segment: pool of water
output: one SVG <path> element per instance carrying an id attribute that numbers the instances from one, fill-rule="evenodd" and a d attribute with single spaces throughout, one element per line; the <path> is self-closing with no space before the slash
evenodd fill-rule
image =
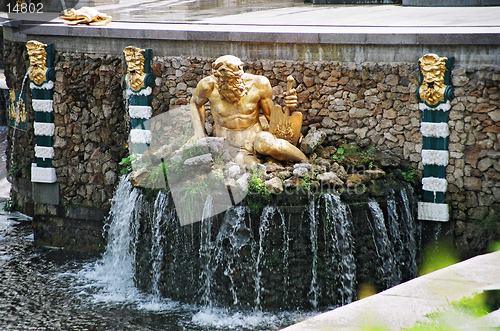
<path id="1" fill-rule="evenodd" d="M 134 286 L 132 279 L 126 277 L 118 278 L 109 277 L 100 258 L 70 253 L 62 250 L 34 247 L 30 219 L 22 215 L 0 212 L 0 330 L 132 330 L 136 331 L 159 330 L 276 330 L 306 318 L 308 314 L 297 312 L 270 313 L 264 312 L 244 312 L 227 309 L 204 307 L 183 304 L 139 292 Z"/>
<path id="2" fill-rule="evenodd" d="M 96 8 L 102 12 L 112 16 L 114 21 L 171 22 L 197 21 L 209 18 L 259 11 L 291 7 L 311 7 L 311 4 L 307 4 L 302 0 L 275 0 L 271 1 L 265 0 L 154 0 L 150 1 L 140 0 L 121 0 L 110 4 L 101 5 L 101 2 L 96 2 Z"/>

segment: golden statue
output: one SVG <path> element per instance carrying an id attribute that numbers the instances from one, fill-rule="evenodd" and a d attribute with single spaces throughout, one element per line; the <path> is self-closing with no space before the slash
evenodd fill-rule
<path id="1" fill-rule="evenodd" d="M 301 112 L 295 112 L 290 115 L 290 114 L 295 108 L 295 106 L 285 106 L 284 113 L 279 105 L 274 105 L 269 122 L 269 131 L 277 138 L 285 139 L 296 147 L 301 135 L 301 129 L 303 117 Z M 295 80 L 291 75 L 287 77 L 287 93 L 292 90 L 292 84 Z"/>
<path id="2" fill-rule="evenodd" d="M 124 50 L 125 59 L 127 63 L 127 73 L 125 79 L 127 85 L 131 87 L 133 91 L 138 91 L 145 86 L 145 78 L 147 74 L 144 72 L 144 68 L 145 58 L 143 54 L 146 50 L 131 46 L 127 46 Z"/>
<path id="3" fill-rule="evenodd" d="M 218 58 L 213 64 L 213 74 L 201 80 L 198 84 L 191 99 L 191 112 L 196 139 L 205 137 L 205 104 L 210 101 L 211 111 L 214 121 L 214 132 L 216 136 L 225 138 L 231 147 L 230 152 L 238 164 L 257 164 L 259 155 L 270 156 L 277 160 L 287 162 L 297 162 L 308 159 L 301 151 L 287 140 L 277 138 L 271 133 L 263 130 L 259 120 L 260 110 L 269 122 L 274 106 L 272 99 L 272 89 L 269 81 L 266 77 L 243 72 L 243 63 L 239 58 L 229 55 Z M 297 102 L 296 91 L 292 89 L 286 93 L 285 100 L 286 108 L 295 109 Z"/>
<path id="4" fill-rule="evenodd" d="M 421 74 L 422 72 L 423 77 L 422 85 L 419 88 L 419 98 L 430 105 L 435 105 L 440 102 L 445 101 L 445 93 L 447 86 L 444 81 L 445 72 L 447 71 L 446 65 L 447 57 L 440 57 L 435 54 L 427 54 L 419 59 Z"/>
<path id="5" fill-rule="evenodd" d="M 47 45 L 37 41 L 32 40 L 27 42 L 27 45 L 26 45 L 30 62 L 30 68 L 29 77 L 35 84 L 39 85 L 43 83 L 46 79 L 46 74 L 48 69 L 46 65 L 47 53 L 45 49 Z"/>
<path id="6" fill-rule="evenodd" d="M 93 8 L 89 7 L 83 7 L 79 9 L 74 9 L 64 10 L 62 13 L 61 19 L 65 20 L 64 24 L 71 25 L 84 24 L 88 24 L 92 26 L 102 26 L 106 25 L 112 21 L 112 17 L 103 13 L 101 13 L 97 10 Z"/>
<path id="7" fill-rule="evenodd" d="M 14 90 L 10 90 L 9 93 L 9 100 L 10 98 L 9 107 L 9 120 L 14 120 L 16 124 L 14 125 L 18 126 L 21 123 L 25 123 L 27 118 L 26 106 L 22 97 L 22 93 L 19 93 L 19 97 L 17 98 L 16 99 L 16 94 Z"/>

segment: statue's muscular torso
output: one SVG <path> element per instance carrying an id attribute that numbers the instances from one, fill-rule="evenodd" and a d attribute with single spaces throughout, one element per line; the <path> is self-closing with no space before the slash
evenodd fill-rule
<path id="1" fill-rule="evenodd" d="M 233 144 L 242 146 L 249 142 L 253 143 L 254 136 L 262 130 L 259 120 L 260 110 L 269 119 L 272 106 L 272 89 L 268 79 L 264 77 L 245 73 L 242 77 L 248 89 L 247 93 L 238 100 L 232 103 L 222 99 L 216 86 L 215 78 L 211 76 L 204 78 L 199 84 L 193 95 L 193 102 L 199 107 L 203 106 L 208 100 L 210 102 L 212 115 L 214 119 L 214 131 L 216 136 L 223 137 Z"/>

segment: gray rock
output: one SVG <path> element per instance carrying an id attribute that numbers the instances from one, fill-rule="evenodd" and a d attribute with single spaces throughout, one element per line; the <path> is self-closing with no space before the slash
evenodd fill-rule
<path id="1" fill-rule="evenodd" d="M 401 160 L 399 156 L 392 152 L 388 150 L 383 150 L 379 148 L 374 148 L 373 153 L 374 162 L 379 164 L 382 166 L 397 167 L 401 164 Z"/>
<path id="2" fill-rule="evenodd" d="M 296 177 L 291 177 L 283 181 L 283 184 L 284 188 L 289 189 L 293 189 L 300 185 L 301 181 L 301 179 Z"/>
<path id="3" fill-rule="evenodd" d="M 192 167 L 198 166 L 202 166 L 211 165 L 213 161 L 212 156 L 212 154 L 208 153 L 206 154 L 189 158 L 184 161 L 184 165 Z"/>
<path id="4" fill-rule="evenodd" d="M 386 172 L 381 169 L 367 169 L 369 170 L 365 170 L 363 174 L 365 175 L 371 179 L 377 179 L 385 177 L 386 173 Z"/>
<path id="5" fill-rule="evenodd" d="M 223 153 L 225 149 L 224 142 L 225 144 L 224 138 L 218 137 L 208 137 L 200 139 L 201 142 L 206 144 L 208 147 L 210 153 L 214 156 L 215 156 L 219 155 Z"/>
<path id="6" fill-rule="evenodd" d="M 319 174 L 318 176 L 318 180 L 324 184 L 339 185 L 343 185 L 344 183 L 335 173 L 331 172 L 326 172 L 322 174 Z"/>
<path id="7" fill-rule="evenodd" d="M 172 146 L 168 145 L 165 145 L 161 147 L 152 155 L 152 160 L 154 164 L 158 164 L 162 161 L 161 160 L 166 158 L 172 151 Z"/>
<path id="8" fill-rule="evenodd" d="M 274 177 L 274 178 L 267 180 L 264 184 L 268 192 L 275 193 L 279 193 L 283 192 L 283 183 L 281 179 L 277 177 Z"/>
<path id="9" fill-rule="evenodd" d="M 277 172 L 275 171 L 280 171 L 284 170 L 284 167 L 275 163 L 268 162 L 263 165 L 266 167 L 266 172 L 268 173 Z"/>
<path id="10" fill-rule="evenodd" d="M 111 170 L 110 170 L 105 174 L 104 183 L 105 181 L 105 185 L 113 185 L 115 183 L 117 176 L 115 172 Z"/>
<path id="11" fill-rule="evenodd" d="M 237 181 L 236 179 L 236 183 L 244 192 L 248 191 L 248 180 L 249 180 L 251 176 L 249 173 L 244 173 Z"/>
<path id="12" fill-rule="evenodd" d="M 293 168 L 296 169 L 300 168 L 304 168 L 308 170 L 311 170 L 312 168 L 312 164 L 308 163 L 297 163 L 293 165 Z"/>
<path id="13" fill-rule="evenodd" d="M 241 170 L 239 165 L 232 165 L 227 171 L 227 173 L 228 177 L 233 178 L 235 178 L 239 173 L 240 175 L 240 170 Z"/>
<path id="14" fill-rule="evenodd" d="M 304 139 L 302 141 L 300 145 L 300 150 L 306 154 L 310 154 L 322 143 L 323 143 L 327 136 L 327 134 L 323 131 L 319 130 L 311 129 Z"/>
<path id="15" fill-rule="evenodd" d="M 300 178 L 306 177 L 309 173 L 309 170 L 307 168 L 303 167 L 297 167 L 299 168 L 295 168 L 293 172 L 293 175 Z"/>
<path id="16" fill-rule="evenodd" d="M 489 158 L 483 158 L 478 162 L 477 167 L 481 172 L 485 172 L 489 167 L 493 165 L 495 161 Z"/>

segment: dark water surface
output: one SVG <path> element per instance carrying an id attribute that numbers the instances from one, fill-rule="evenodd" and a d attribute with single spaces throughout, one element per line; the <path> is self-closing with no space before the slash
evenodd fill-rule
<path id="1" fill-rule="evenodd" d="M 135 289 L 131 280 L 115 279 L 109 278 L 99 258 L 72 254 L 61 250 L 34 247 L 31 222 L 24 216 L 0 212 L 0 330 L 139 330 L 275 330 L 304 318 L 302 313 L 285 313 L 275 314 L 259 312 L 242 312 L 187 305 L 141 293 Z"/>

